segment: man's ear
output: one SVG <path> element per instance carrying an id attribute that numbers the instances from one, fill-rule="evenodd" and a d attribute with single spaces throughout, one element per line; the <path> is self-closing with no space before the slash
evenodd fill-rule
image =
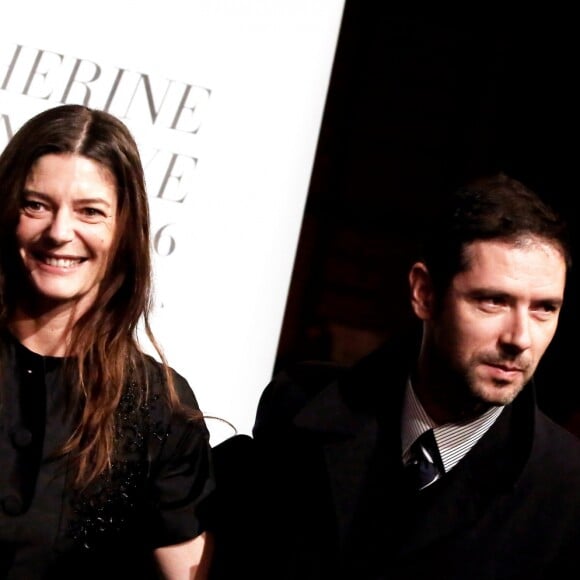
<path id="1" fill-rule="evenodd" d="M 423 262 L 415 262 L 412 266 L 409 273 L 409 278 L 411 301 L 412 308 L 416 316 L 421 320 L 426 320 L 432 318 L 434 309 L 434 291 L 431 277 L 427 267 Z"/>

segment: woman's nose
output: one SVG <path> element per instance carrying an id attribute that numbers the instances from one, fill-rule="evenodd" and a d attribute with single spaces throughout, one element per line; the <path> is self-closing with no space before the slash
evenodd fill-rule
<path id="1" fill-rule="evenodd" d="M 47 236 L 56 244 L 61 244 L 72 241 L 74 235 L 74 217 L 68 209 L 64 208 L 60 208 L 53 213 L 52 219 L 46 231 Z"/>

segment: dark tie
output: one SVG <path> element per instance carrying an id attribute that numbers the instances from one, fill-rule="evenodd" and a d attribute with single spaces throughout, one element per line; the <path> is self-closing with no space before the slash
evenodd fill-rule
<path id="1" fill-rule="evenodd" d="M 410 459 L 405 468 L 406 473 L 412 486 L 419 490 L 424 489 L 440 478 L 444 471 L 432 429 L 422 434 L 412 445 L 410 449 Z"/>

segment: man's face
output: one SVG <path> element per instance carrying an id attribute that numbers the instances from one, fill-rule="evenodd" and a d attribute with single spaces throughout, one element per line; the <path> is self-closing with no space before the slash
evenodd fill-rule
<path id="1" fill-rule="evenodd" d="M 449 384 L 467 386 L 472 397 L 488 405 L 502 405 L 510 403 L 530 379 L 555 333 L 563 300 L 566 272 L 565 260 L 557 247 L 540 238 L 527 238 L 516 243 L 501 241 L 476 241 L 467 247 L 468 270 L 455 275 L 438 309 L 428 308 L 423 311 L 426 331 L 436 356 L 443 357 L 441 369 L 447 369 Z M 438 379 L 442 386 L 446 379 L 445 372 Z"/>

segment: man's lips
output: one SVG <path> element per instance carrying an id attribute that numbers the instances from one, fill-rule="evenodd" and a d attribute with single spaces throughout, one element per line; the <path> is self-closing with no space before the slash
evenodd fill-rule
<path id="1" fill-rule="evenodd" d="M 489 366 L 493 366 L 503 371 L 508 372 L 522 372 L 525 370 L 524 369 L 518 366 L 507 365 L 503 364 L 492 364 Z"/>
<path id="2" fill-rule="evenodd" d="M 487 368 L 490 375 L 497 379 L 510 381 L 521 375 L 525 373 L 525 368 L 521 366 L 501 364 L 487 362 L 484 363 Z"/>

